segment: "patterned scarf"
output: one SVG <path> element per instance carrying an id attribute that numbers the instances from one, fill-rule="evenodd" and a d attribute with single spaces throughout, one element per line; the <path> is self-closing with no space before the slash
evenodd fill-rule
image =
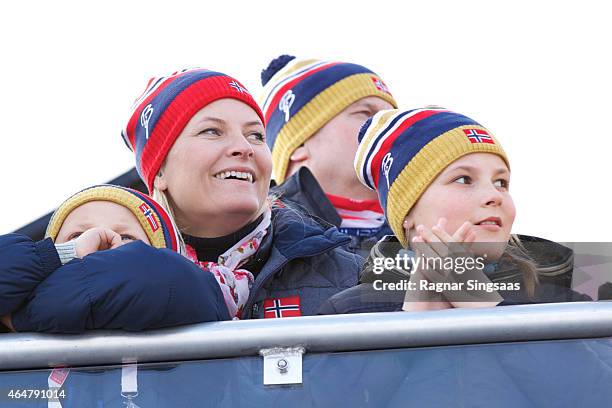
<path id="1" fill-rule="evenodd" d="M 339 229 L 342 232 L 349 235 L 367 237 L 375 235 L 383 225 L 385 221 L 384 212 L 377 200 L 358 200 L 327 194 L 330 201 L 342 219 Z"/>
<path id="2" fill-rule="evenodd" d="M 239 269 L 242 265 L 246 264 L 257 251 L 263 238 L 266 234 L 271 221 L 271 212 L 268 208 L 263 218 L 256 228 L 224 253 L 220 255 L 217 262 L 198 261 L 196 252 L 191 246 L 187 245 L 187 257 L 204 269 L 214 274 L 221 288 L 229 313 L 235 320 L 239 319 L 241 312 L 249 297 L 250 290 L 254 281 L 254 277 L 252 273 L 244 269 Z"/>

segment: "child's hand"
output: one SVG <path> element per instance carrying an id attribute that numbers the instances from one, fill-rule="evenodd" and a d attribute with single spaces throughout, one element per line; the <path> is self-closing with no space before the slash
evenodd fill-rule
<path id="1" fill-rule="evenodd" d="M 123 242 L 121 236 L 112 230 L 104 228 L 92 228 L 82 233 L 80 236 L 75 239 L 75 247 L 76 253 L 79 258 L 82 258 L 94 252 L 101 250 L 113 249 L 123 245 Z"/>
<path id="2" fill-rule="evenodd" d="M 416 228 L 417 235 L 412 238 L 412 246 L 417 257 L 433 259 L 439 258 L 444 259 L 451 257 L 463 256 L 466 257 L 471 255 L 468 247 L 475 241 L 475 235 L 472 230 L 473 226 L 470 222 L 466 222 L 451 236 L 446 230 L 447 220 L 444 218 L 440 218 L 437 224 L 430 229 L 423 225 L 418 225 Z M 452 271 L 443 269 L 421 268 L 421 274 L 431 282 L 439 282 L 448 281 L 449 275 Z"/>
<path id="3" fill-rule="evenodd" d="M 466 222 L 451 236 L 446 230 L 447 220 L 441 217 L 437 224 L 430 229 L 422 225 L 416 227 L 417 234 L 412 240 L 417 256 L 424 256 L 428 258 L 440 258 L 445 259 L 463 257 L 473 257 L 470 247 L 475 242 L 475 234 L 472 223 Z M 467 287 L 466 283 L 470 280 L 486 283 L 490 281 L 481 269 L 473 268 L 460 274 L 451 269 L 439 268 L 422 268 L 421 273 L 429 282 L 451 282 L 460 283 Z M 496 292 L 492 294 L 473 296 L 478 294 L 461 291 L 444 292 L 444 298 L 454 307 L 465 307 L 474 308 L 495 306 L 503 299 Z"/>
<path id="4" fill-rule="evenodd" d="M 430 257 L 428 258 L 448 256 L 449 252 L 448 244 L 452 242 L 472 242 L 474 239 L 470 223 L 466 223 L 451 236 L 446 231 L 446 219 L 441 218 L 436 226 L 430 230 L 420 224 L 417 228 L 417 236 L 413 238 L 414 247 L 417 258 Z M 439 274 L 435 271 L 429 270 L 418 266 L 411 277 L 411 281 L 416 283 L 416 288 L 412 290 L 407 290 L 402 310 L 407 311 L 415 311 L 438 310 L 453 308 L 453 304 L 447 300 L 440 294 L 430 291 L 420 289 L 421 281 L 430 282 L 438 282 L 446 280 L 445 274 Z M 406 237 L 409 233 L 406 229 Z M 434 234 L 432 230 L 435 230 L 437 234 Z"/>
<path id="5" fill-rule="evenodd" d="M 430 282 L 422 273 L 421 268 L 417 268 L 411 275 L 410 281 L 416 283 L 415 289 L 408 289 L 406 292 L 402 309 L 404 311 L 421 311 L 436 310 L 449 309 L 454 307 L 441 295 L 434 292 L 421 289 L 421 281 Z"/>
<path id="6" fill-rule="evenodd" d="M 444 258 L 457 252 L 457 249 L 461 249 L 461 252 L 469 252 L 469 247 L 475 240 L 476 235 L 473 229 L 473 224 L 467 221 L 460 226 L 452 236 L 446 231 L 447 221 L 445 218 L 440 218 L 437 224 L 430 229 L 423 225 L 418 225 L 416 229 L 417 234 L 412 241 L 417 244 L 416 246 L 427 252 L 425 255 L 434 257 L 437 256 Z M 429 245 L 417 245 L 425 243 Z"/>

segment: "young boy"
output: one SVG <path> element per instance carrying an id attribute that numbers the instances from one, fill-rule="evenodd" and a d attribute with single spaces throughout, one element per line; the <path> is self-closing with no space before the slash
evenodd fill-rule
<path id="1" fill-rule="evenodd" d="M 212 275 L 205 272 L 178 253 L 177 233 L 164 209 L 149 197 L 137 191 L 113 185 L 100 185 L 88 188 L 74 195 L 60 205 L 49 222 L 45 240 L 36 243 L 23 236 L 11 234 L 0 237 L 0 314 L 5 325 L 16 331 L 77 332 L 99 328 L 138 330 L 217 320 L 225 320 L 229 318 L 218 284 Z"/>
<path id="2" fill-rule="evenodd" d="M 352 163 L 357 149 L 356 135 L 364 122 L 378 111 L 397 107 L 396 101 L 381 78 L 366 67 L 351 63 L 303 59 L 283 55 L 272 61 L 262 73 L 263 96 L 262 107 L 266 120 L 266 140 L 272 152 L 274 180 L 280 184 L 270 191 L 280 196 L 281 200 L 296 204 L 311 215 L 329 222 L 351 237 L 350 249 L 364 256 L 377 240 L 390 233 L 375 192 L 367 188 L 356 178 Z"/>

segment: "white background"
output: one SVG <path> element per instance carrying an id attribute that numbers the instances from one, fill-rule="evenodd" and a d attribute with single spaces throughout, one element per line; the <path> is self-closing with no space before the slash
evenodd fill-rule
<path id="1" fill-rule="evenodd" d="M 301 2 L 275 1 L 156 2 L 148 1 L 103 2 L 95 5 L 57 1 L 11 2 L 0 10 L 1 61 L 0 66 L 0 170 L 2 185 L 0 233 L 7 233 L 48 212 L 69 195 L 86 186 L 108 181 L 132 167 L 134 159 L 119 137 L 131 102 L 144 88 L 147 78 L 184 67 L 201 66 L 236 76 L 256 95 L 260 92 L 259 72 L 276 56 L 285 52 L 299 56 L 349 61 L 365 65 L 381 75 L 404 109 L 433 103 L 466 114 L 491 129 L 501 141 L 510 158 L 513 172 L 511 188 L 518 211 L 514 231 L 562 241 L 612 241 L 612 207 L 609 202 L 612 154 L 611 127 L 612 110 L 611 13 L 598 1 L 553 2 L 431 1 L 408 2 L 310 1 Z"/>

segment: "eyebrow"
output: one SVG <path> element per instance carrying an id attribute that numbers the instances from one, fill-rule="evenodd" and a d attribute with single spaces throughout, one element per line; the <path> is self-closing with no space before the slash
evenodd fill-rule
<path id="1" fill-rule="evenodd" d="M 199 121 L 200 123 L 206 121 L 211 121 L 224 124 L 225 122 L 224 120 L 219 118 L 213 117 L 204 117 Z"/>
<path id="2" fill-rule="evenodd" d="M 94 227 L 89 223 L 78 223 L 70 228 L 70 230 L 82 230 L 84 231 Z"/>
<path id="3" fill-rule="evenodd" d="M 368 102 L 361 102 L 361 101 L 357 103 L 355 107 L 357 109 L 366 109 L 370 111 L 371 112 L 375 112 L 378 110 L 375 105 L 372 104 Z"/>
<path id="4" fill-rule="evenodd" d="M 212 121 L 220 124 L 224 124 L 227 122 L 224 120 L 219 118 L 213 117 L 204 117 L 198 122 L 201 123 L 207 121 Z M 253 126 L 257 125 L 259 126 L 263 126 L 261 122 L 259 121 L 251 121 L 246 123 L 245 122 L 242 126 L 246 127 L 247 126 Z"/>
<path id="5" fill-rule="evenodd" d="M 96 228 L 99 226 L 98 225 L 91 223 L 85 222 L 87 223 L 80 223 L 76 224 L 70 228 L 70 231 L 75 231 L 79 230 L 81 231 L 85 231 L 92 228 Z M 109 228 L 116 232 L 121 231 L 126 231 L 131 229 L 133 227 L 129 224 L 125 224 L 121 223 L 122 224 L 114 224 L 109 227 L 103 227 L 105 228 Z"/>
<path id="6" fill-rule="evenodd" d="M 477 168 L 472 166 L 462 165 L 464 166 L 460 166 L 450 169 L 450 171 L 464 170 L 465 171 L 476 171 L 479 169 Z M 499 168 L 494 171 L 495 175 L 504 173 L 508 173 L 510 171 L 506 168 Z"/>
<path id="7" fill-rule="evenodd" d="M 111 229 L 116 232 L 119 231 L 127 231 L 133 228 L 133 225 L 127 224 L 115 224 L 110 227 L 112 227 Z"/>

